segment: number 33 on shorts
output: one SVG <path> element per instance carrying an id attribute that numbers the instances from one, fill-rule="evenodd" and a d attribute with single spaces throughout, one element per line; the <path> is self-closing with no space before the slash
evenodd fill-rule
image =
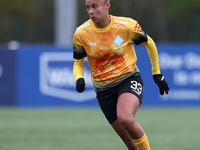
<path id="1" fill-rule="evenodd" d="M 136 81 L 131 81 L 131 86 L 130 87 L 132 90 L 133 91 L 137 93 L 139 95 L 143 94 L 142 93 L 142 87 L 141 83 L 140 83 Z"/>

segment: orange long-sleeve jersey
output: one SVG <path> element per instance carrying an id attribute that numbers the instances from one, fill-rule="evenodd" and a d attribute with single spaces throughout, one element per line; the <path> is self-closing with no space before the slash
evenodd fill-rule
<path id="1" fill-rule="evenodd" d="M 130 18 L 110 16 L 111 20 L 110 24 L 106 28 L 100 29 L 95 27 L 94 23 L 90 20 L 86 21 L 86 22 L 76 29 L 73 40 L 74 48 L 74 66 L 73 70 L 76 80 L 81 77 L 83 77 L 83 60 L 86 55 L 88 60 L 91 71 L 91 77 L 95 88 L 103 89 L 116 84 L 135 72 L 139 71 L 136 65 L 137 59 L 133 43 L 134 38 L 139 34 L 141 35 L 145 34 L 140 26 L 137 21 Z M 151 61 L 153 64 L 152 70 L 154 75 L 155 74 L 160 72 L 157 55 L 157 50 L 153 41 L 150 37 L 147 38 L 151 41 L 143 43 L 147 48 Z M 154 50 L 152 54 L 152 49 Z"/>

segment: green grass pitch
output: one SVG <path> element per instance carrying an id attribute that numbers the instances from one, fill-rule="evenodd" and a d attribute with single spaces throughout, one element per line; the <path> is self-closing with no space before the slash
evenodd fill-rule
<path id="1" fill-rule="evenodd" d="M 60 108 L 52 109 L 28 109 L 6 108 L 0 108 L 0 150 L 127 150 L 120 138 L 116 134 L 106 120 L 100 110 L 96 108 L 74 109 L 65 108 L 59 109 Z M 174 108 L 170 109 L 164 108 L 141 108 L 138 112 L 136 116 L 137 121 L 142 125 L 149 139 L 152 150 L 200 150 L 200 108 L 194 108 L 180 109 Z"/>

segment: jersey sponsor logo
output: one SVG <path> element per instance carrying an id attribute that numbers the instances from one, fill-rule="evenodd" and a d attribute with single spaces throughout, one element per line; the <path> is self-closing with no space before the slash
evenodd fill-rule
<path id="1" fill-rule="evenodd" d="M 117 36 L 114 40 L 113 43 L 119 47 L 122 46 L 120 45 L 124 42 L 124 38 L 123 40 L 118 34 Z"/>
<path id="2" fill-rule="evenodd" d="M 86 90 L 82 93 L 78 93 L 75 89 L 75 80 L 73 74 L 73 63 L 74 59 L 72 57 L 73 54 L 68 52 L 45 52 L 40 55 L 40 91 L 42 94 L 63 99 L 78 102 L 82 102 L 92 100 L 94 100 L 96 97 L 91 79 L 90 72 L 89 68 L 84 68 L 84 73 L 86 84 Z M 87 65 L 87 61 L 85 65 L 86 67 Z"/>
<path id="3" fill-rule="evenodd" d="M 142 93 L 142 87 L 141 83 L 140 83 L 136 81 L 131 81 L 131 83 L 130 87 L 132 90 L 133 91 L 137 93 L 139 95 L 143 94 Z"/>
<path id="4" fill-rule="evenodd" d="M 115 23 L 127 25 L 129 25 L 129 22 L 119 20 L 115 19 Z"/>
<path id="5" fill-rule="evenodd" d="M 96 41 L 95 43 L 87 43 L 87 45 L 92 46 L 97 46 L 97 45 Z"/>

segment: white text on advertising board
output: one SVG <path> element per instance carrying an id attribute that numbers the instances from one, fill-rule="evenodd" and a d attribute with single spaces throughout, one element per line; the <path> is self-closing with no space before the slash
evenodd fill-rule
<path id="1" fill-rule="evenodd" d="M 77 102 L 81 102 L 95 99 L 95 94 L 90 76 L 90 71 L 88 67 L 84 69 L 84 77 L 86 81 L 87 86 L 87 90 L 80 94 L 75 89 L 75 80 L 73 74 L 73 62 L 72 53 L 62 52 L 50 52 L 42 53 L 40 57 L 40 92 L 45 95 L 51 96 L 68 100 Z"/>

